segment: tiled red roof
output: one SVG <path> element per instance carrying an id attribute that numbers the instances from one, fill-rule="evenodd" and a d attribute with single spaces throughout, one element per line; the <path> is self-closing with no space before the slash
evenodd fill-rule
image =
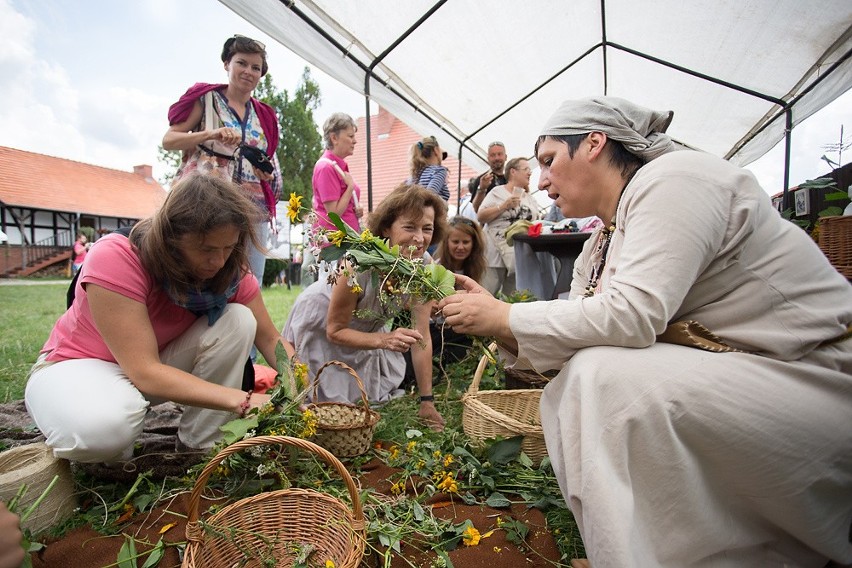
<path id="1" fill-rule="evenodd" d="M 371 116 L 371 140 L 373 195 L 373 209 L 396 187 L 409 177 L 409 152 L 412 145 L 421 139 L 420 135 L 384 109 L 380 109 L 379 114 Z M 353 178 L 361 188 L 361 205 L 367 209 L 366 121 L 362 116 L 357 121 L 356 146 L 355 153 L 346 159 Z M 443 163 L 449 170 L 448 185 L 450 189 L 450 212 L 454 214 L 457 201 L 458 171 L 458 157 L 449 156 Z M 466 188 L 468 180 L 480 173 L 463 164 L 462 171 L 462 186 Z M 436 134 L 438 141 L 449 146 L 449 141 Z"/>
<path id="2" fill-rule="evenodd" d="M 136 166 L 137 173 L 120 171 L 6 147 L 0 146 L 0 200 L 7 206 L 11 206 L 86 214 L 98 216 L 140 219 L 150 216 L 162 202 L 166 194 L 163 188 L 151 176 L 151 166 Z"/>

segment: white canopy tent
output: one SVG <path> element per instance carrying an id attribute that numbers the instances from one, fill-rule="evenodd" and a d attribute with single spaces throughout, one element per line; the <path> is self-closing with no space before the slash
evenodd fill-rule
<path id="1" fill-rule="evenodd" d="M 788 164 L 791 129 L 852 87 L 852 3 L 848 0 L 719 0 L 704 2 L 676 0 L 526 0 L 439 0 L 433 4 L 415 0 L 220 0 L 223 4 L 315 66 L 384 107 L 423 135 L 438 134 L 443 146 L 452 153 L 454 140 L 459 158 L 477 168 L 484 168 L 485 147 L 495 139 L 505 143 L 509 156 L 531 155 L 537 134 L 546 119 L 564 99 L 603 94 L 622 97 L 652 108 L 676 112 L 669 134 L 680 141 L 746 166 L 787 136 Z M 368 204 L 372 209 L 371 173 L 368 165 Z"/>

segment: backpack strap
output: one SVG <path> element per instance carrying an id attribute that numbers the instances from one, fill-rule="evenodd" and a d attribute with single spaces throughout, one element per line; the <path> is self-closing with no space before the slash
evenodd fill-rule
<path id="1" fill-rule="evenodd" d="M 81 270 L 78 270 L 74 275 L 70 283 L 66 293 L 66 309 L 70 308 L 74 300 L 76 291 L 76 286 Z M 125 226 L 112 231 L 128 238 L 133 226 Z"/>

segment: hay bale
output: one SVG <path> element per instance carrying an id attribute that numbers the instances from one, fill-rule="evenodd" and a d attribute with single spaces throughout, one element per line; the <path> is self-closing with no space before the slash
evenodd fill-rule
<path id="1" fill-rule="evenodd" d="M 59 479 L 50 492 L 22 526 L 37 534 L 71 517 L 77 505 L 74 490 L 74 485 L 68 461 L 54 457 L 51 449 L 45 443 L 36 443 L 13 448 L 0 454 L 0 500 L 8 503 L 18 492 L 22 485 L 27 485 L 27 490 L 17 507 L 19 514 L 28 509 L 39 497 L 57 474 Z"/>

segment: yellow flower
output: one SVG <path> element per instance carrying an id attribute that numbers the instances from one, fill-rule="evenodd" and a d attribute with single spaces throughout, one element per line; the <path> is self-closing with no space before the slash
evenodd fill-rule
<path id="1" fill-rule="evenodd" d="M 291 193 L 290 196 L 287 207 L 286 215 L 287 215 L 292 223 L 296 222 L 300 211 L 301 207 L 302 196 L 300 196 L 295 193 Z"/>
<path id="2" fill-rule="evenodd" d="M 302 438 L 309 438 L 316 434 L 318 419 L 315 413 L 309 409 L 306 409 L 302 414 L 303 429 L 298 436 Z"/>
<path id="3" fill-rule="evenodd" d="M 260 407 L 259 412 L 259 417 L 266 417 L 272 414 L 274 410 L 274 405 L 270 402 Z"/>
<path id="4" fill-rule="evenodd" d="M 416 441 L 409 441 L 406 447 L 406 451 L 409 453 L 413 453 L 416 447 L 417 443 Z"/>
<path id="5" fill-rule="evenodd" d="M 405 485 L 403 481 L 399 481 L 399 482 L 393 484 L 391 488 L 391 492 L 395 495 L 399 495 L 403 493 L 405 488 Z"/>
<path id="6" fill-rule="evenodd" d="M 363 291 L 359 284 L 355 283 L 351 288 L 351 293 L 356 294 L 357 294 Z"/>
<path id="7" fill-rule="evenodd" d="M 325 568 L 335 568 L 336 565 L 335 564 L 332 560 L 328 559 L 325 563 Z"/>
<path id="8" fill-rule="evenodd" d="M 443 464 L 445 468 L 452 464 L 454 460 L 453 456 L 448 454 L 449 455 L 444 456 L 444 459 Z"/>
<path id="9" fill-rule="evenodd" d="M 463 541 L 464 545 L 469 546 L 475 546 L 479 544 L 481 536 L 478 530 L 474 526 L 470 526 L 463 532 Z"/>
<path id="10" fill-rule="evenodd" d="M 437 484 L 437 489 L 451 493 L 458 493 L 458 486 L 455 480 L 452 472 L 447 472 L 441 482 Z"/>
<path id="11" fill-rule="evenodd" d="M 500 553 L 502 549 L 500 548 L 502 547 L 495 546 L 494 545 L 493 550 L 496 553 Z"/>
<path id="12" fill-rule="evenodd" d="M 327 235 L 329 242 L 336 246 L 340 247 L 346 235 L 344 231 L 338 230 L 331 232 Z"/>
<path id="13" fill-rule="evenodd" d="M 399 455 L 399 447 L 397 446 L 393 446 L 390 451 L 389 459 L 396 459 Z"/>
<path id="14" fill-rule="evenodd" d="M 364 229 L 360 236 L 361 241 L 364 242 L 369 240 L 373 238 L 373 236 L 369 229 Z"/>
<path id="15" fill-rule="evenodd" d="M 293 367 L 293 376 L 296 383 L 297 390 L 302 390 L 307 385 L 308 367 L 305 363 L 295 363 Z"/>

